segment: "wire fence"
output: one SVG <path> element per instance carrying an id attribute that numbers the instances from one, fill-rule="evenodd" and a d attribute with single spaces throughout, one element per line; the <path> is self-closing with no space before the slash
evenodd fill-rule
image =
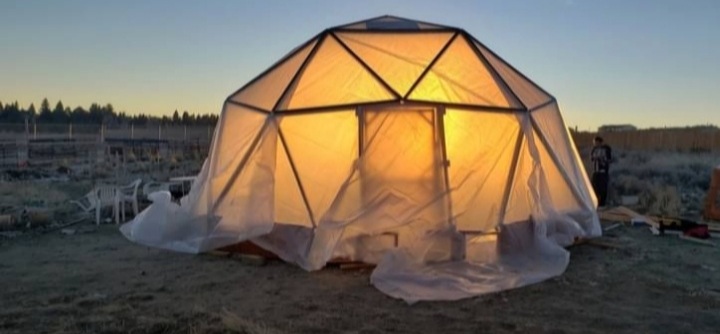
<path id="1" fill-rule="evenodd" d="M 192 126 L 159 124 L 136 126 L 131 124 L 111 126 L 87 124 L 0 124 L 0 166 L 7 168 L 15 167 L 56 165 L 60 162 L 67 164 L 72 164 L 101 161 L 108 158 L 137 161 L 149 161 L 193 159 L 203 159 L 207 154 L 214 130 L 214 126 Z"/>
<path id="2" fill-rule="evenodd" d="M 101 141 L 105 138 L 144 139 L 152 139 L 178 141 L 187 140 L 206 142 L 211 142 L 214 126 L 193 126 L 157 124 L 137 126 L 132 124 L 111 126 L 92 124 L 42 124 L 30 123 L 26 124 L 6 123 L 0 123 L 0 141 L 15 141 L 45 139 L 63 139 L 94 140 Z"/>
<path id="3" fill-rule="evenodd" d="M 111 156 L 141 160 L 202 159 L 207 155 L 215 126 L 191 126 L 164 124 L 150 124 L 140 126 L 129 124 L 111 126 L 90 124 L 16 124 L 0 123 L 0 166 L 5 168 L 29 165 L 47 165 L 62 161 L 67 163 L 95 161 Z M 614 149 L 625 150 L 660 151 L 695 152 L 720 152 L 720 129 L 655 129 L 599 133 Z M 590 147 L 597 132 L 572 132 L 573 139 L 580 150 Z"/>
<path id="4" fill-rule="evenodd" d="M 608 144 L 615 149 L 628 150 L 694 152 L 698 153 L 705 152 L 720 152 L 720 130 L 716 129 L 697 129 L 690 128 L 686 129 L 655 129 L 628 131 L 608 132 L 600 132 L 599 134 L 604 140 Z M 573 138 L 578 148 L 582 148 L 592 146 L 593 139 L 598 133 L 591 132 L 574 132 Z"/>

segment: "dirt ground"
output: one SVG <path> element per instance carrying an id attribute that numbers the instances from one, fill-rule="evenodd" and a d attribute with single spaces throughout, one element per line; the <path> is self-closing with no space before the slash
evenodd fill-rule
<path id="1" fill-rule="evenodd" d="M 624 226 L 608 232 L 601 240 L 618 247 L 604 247 L 586 244 L 571 247 L 571 263 L 566 273 L 560 277 L 527 287 L 454 302 L 422 302 L 412 305 L 390 298 L 369 285 L 369 271 L 344 271 L 334 267 L 310 273 L 288 264 L 274 261 L 264 265 L 251 264 L 238 259 L 211 255 L 189 255 L 148 248 L 131 243 L 122 236 L 115 225 L 73 225 L 74 235 L 65 235 L 58 230 L 0 240 L 0 333 L 385 333 L 515 333 L 519 332 L 536 333 L 720 333 L 720 248 L 696 244 L 671 236 L 655 237 L 646 228 Z"/>

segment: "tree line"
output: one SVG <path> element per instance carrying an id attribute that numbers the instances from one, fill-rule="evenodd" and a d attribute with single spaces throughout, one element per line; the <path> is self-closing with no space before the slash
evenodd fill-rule
<path id="1" fill-rule="evenodd" d="M 0 123 L 23 123 L 27 122 L 42 124 L 111 124 L 115 125 L 128 124 L 142 125 L 151 124 L 194 125 L 215 125 L 218 119 L 218 115 L 210 114 L 192 114 L 187 111 L 179 112 L 175 110 L 172 116 L 165 115 L 159 116 L 141 114 L 129 115 L 123 111 L 117 113 L 111 103 L 103 105 L 94 102 L 86 109 L 80 106 L 73 108 L 66 106 L 59 100 L 52 109 L 46 97 L 37 110 L 32 102 L 26 109 L 19 106 L 17 101 L 6 104 L 0 103 Z"/>

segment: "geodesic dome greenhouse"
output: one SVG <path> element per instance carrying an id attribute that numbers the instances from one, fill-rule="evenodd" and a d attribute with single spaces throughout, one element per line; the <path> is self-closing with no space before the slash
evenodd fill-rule
<path id="1" fill-rule="evenodd" d="M 210 153 L 190 193 L 178 205 L 171 202 L 168 193 L 153 193 L 154 203 L 121 229 L 130 240 L 155 247 L 198 253 L 248 240 L 307 270 L 317 270 L 335 258 L 378 264 L 370 279 L 374 285 L 387 294 L 410 301 L 457 299 L 533 283 L 563 273 L 570 258 L 564 247 L 576 238 L 601 235 L 594 194 L 554 98 L 462 29 L 386 16 L 327 29 L 304 43 L 227 98 L 215 131 Z"/>

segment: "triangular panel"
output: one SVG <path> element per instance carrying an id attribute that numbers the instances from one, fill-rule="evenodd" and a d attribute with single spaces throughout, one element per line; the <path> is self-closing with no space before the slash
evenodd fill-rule
<path id="1" fill-rule="evenodd" d="M 512 178 L 512 183 L 508 184 L 510 191 L 506 204 L 505 211 L 502 215 L 504 218 L 501 224 L 510 224 L 525 221 L 535 212 L 535 208 L 539 195 L 536 190 L 537 188 L 537 174 L 535 161 L 529 153 L 527 137 L 524 137 L 520 149 L 515 167 L 515 172 Z"/>
<path id="2" fill-rule="evenodd" d="M 310 42 L 310 43 L 290 57 L 286 59 L 270 71 L 251 84 L 229 98 L 233 101 L 247 104 L 270 111 L 275 105 L 283 92 L 302 65 L 317 42 L 317 40 Z"/>
<path id="3" fill-rule="evenodd" d="M 346 51 L 334 37 L 327 36 L 317 51 L 283 98 L 279 110 L 298 109 L 383 101 L 389 101 L 394 99 L 394 95 L 390 92 L 368 71 L 354 58 Z"/>
<path id="4" fill-rule="evenodd" d="M 512 96 L 511 92 L 505 90 L 477 55 L 465 39 L 461 37 L 455 39 L 409 96 L 410 100 L 457 103 L 484 106 L 510 108 L 521 108 L 522 106 L 517 103 Z"/>
<path id="5" fill-rule="evenodd" d="M 447 109 L 444 119 L 444 128 L 447 158 L 450 162 L 448 169 L 450 186 L 453 191 L 451 197 L 456 226 L 461 231 L 490 231 L 498 225 L 503 203 L 503 191 L 509 180 L 520 129 L 517 118 L 513 113 L 467 111 Z"/>
<path id="6" fill-rule="evenodd" d="M 410 20 L 394 17 L 383 17 L 376 19 L 367 21 L 366 24 L 369 30 L 409 30 L 420 30 L 417 22 Z"/>
<path id="7" fill-rule="evenodd" d="M 431 23 L 417 21 L 393 16 L 381 16 L 383 17 L 374 18 L 337 27 L 338 29 L 359 30 L 429 30 L 448 29 L 448 27 Z"/>
<path id="8" fill-rule="evenodd" d="M 261 130 L 267 118 L 267 115 L 247 108 L 235 105 L 231 103 L 226 103 L 223 112 L 218 121 L 218 129 L 214 136 L 215 144 L 212 153 L 212 157 L 214 160 L 214 169 L 210 172 L 213 177 L 227 172 L 232 169 L 243 157 L 248 151 Z"/>
<path id="9" fill-rule="evenodd" d="M 351 24 L 349 25 L 339 27 L 342 29 L 361 30 L 367 30 L 367 26 L 365 22 L 361 22 L 359 23 Z"/>
<path id="10" fill-rule="evenodd" d="M 262 133 L 256 145 L 248 152 L 249 156 L 241 161 L 232 168 L 232 172 L 224 175 L 212 177 L 209 181 L 211 189 L 212 211 L 212 220 L 206 225 L 198 225 L 187 227 L 193 229 L 207 228 L 207 232 L 199 232 L 208 237 L 202 241 L 201 251 L 210 250 L 269 233 L 273 228 L 274 204 L 274 188 L 266 186 L 274 182 L 274 171 L 276 159 L 276 149 L 277 129 L 271 121 Z"/>
<path id="11" fill-rule="evenodd" d="M 287 116 L 282 118 L 281 129 L 291 156 L 295 165 L 299 178 L 316 221 L 320 221 L 336 198 L 343 183 L 347 181 L 348 176 L 358 156 L 358 120 L 354 109 L 344 111 Z M 322 130 L 318 131 L 318 125 L 322 125 Z"/>
<path id="12" fill-rule="evenodd" d="M 528 109 L 538 106 L 551 100 L 553 98 L 505 62 L 497 57 L 490 51 L 475 41 L 475 46 L 477 47 L 488 62 L 498 73 L 516 95 Z"/>
<path id="13" fill-rule="evenodd" d="M 312 227 L 312 223 L 301 193 L 299 186 L 291 165 L 288 154 L 283 145 L 282 140 L 277 140 L 277 153 L 275 175 L 275 221 L 279 223 Z"/>
<path id="14" fill-rule="evenodd" d="M 412 85 L 452 36 L 452 33 L 441 33 L 392 33 L 386 34 L 340 33 L 336 34 L 347 46 L 400 95 L 405 95 Z"/>
<path id="15" fill-rule="evenodd" d="M 561 175 L 562 171 L 558 167 L 537 132 L 532 130 L 532 138 L 526 137 L 521 148 L 512 187 L 505 214 L 505 224 L 525 220 L 530 214 L 550 214 L 550 211 L 569 213 L 581 211 L 585 209 L 576 197 L 566 179 Z"/>
<path id="16" fill-rule="evenodd" d="M 540 138 L 537 132 L 533 130 L 534 142 L 538 151 L 544 179 L 541 184 L 545 187 L 541 192 L 541 198 L 551 201 L 553 209 L 559 212 L 576 212 L 581 211 L 585 208 L 579 201 L 573 192 L 567 178 L 563 177 L 563 172 L 556 163 L 544 143 Z"/>
<path id="17" fill-rule="evenodd" d="M 418 22 L 418 27 L 422 30 L 444 29 L 448 29 L 449 28 L 444 26 L 428 23 L 422 22 Z"/>
<path id="18" fill-rule="evenodd" d="M 583 162 L 579 155 L 571 136 L 563 120 L 557 105 L 557 103 L 552 103 L 535 111 L 530 115 L 537 127 L 537 131 L 544 137 L 556 156 L 560 165 L 560 169 L 572 180 L 577 193 L 582 195 L 588 206 L 593 207 L 592 187 L 583 166 Z"/>

